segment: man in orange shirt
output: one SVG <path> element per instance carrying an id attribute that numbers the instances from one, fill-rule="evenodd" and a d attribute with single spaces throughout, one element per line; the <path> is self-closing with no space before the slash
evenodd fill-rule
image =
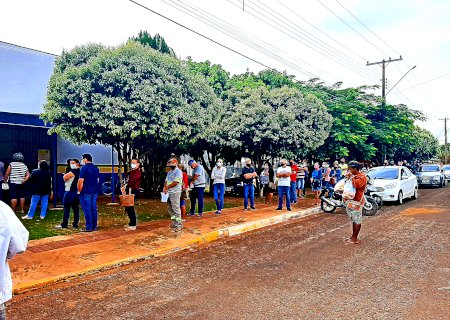
<path id="1" fill-rule="evenodd" d="M 348 239 L 348 242 L 354 244 L 359 244 L 358 235 L 360 231 L 361 227 L 362 219 L 362 210 L 364 203 L 364 194 L 367 184 L 367 179 L 365 174 L 360 171 L 360 164 L 356 161 L 350 161 L 348 164 L 348 173 L 346 174 L 346 178 L 351 180 L 353 185 L 355 189 L 355 195 L 353 199 L 346 201 L 346 210 L 348 215 L 352 222 L 352 226 L 353 232 L 351 238 Z"/>

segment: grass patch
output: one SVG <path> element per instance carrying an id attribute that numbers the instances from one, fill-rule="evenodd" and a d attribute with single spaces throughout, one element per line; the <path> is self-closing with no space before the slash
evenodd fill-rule
<path id="1" fill-rule="evenodd" d="M 32 220 L 21 220 L 30 233 L 30 240 L 40 239 L 55 236 L 72 234 L 80 232 L 71 228 L 65 229 L 55 229 L 55 226 L 61 224 L 63 216 L 63 210 L 49 210 L 44 220 L 40 220 L 40 208 L 39 205 Z M 99 215 L 98 219 L 99 229 L 104 230 L 109 229 L 120 228 L 129 222 L 128 217 L 125 212 L 123 207 L 117 206 L 106 206 L 110 200 L 109 198 L 99 197 L 98 204 Z M 146 222 L 170 218 L 167 212 L 167 204 L 157 200 L 147 199 L 139 199 L 136 203 L 136 211 L 138 215 L 138 222 Z M 224 207 L 227 208 L 242 206 L 243 198 L 226 197 Z M 214 199 L 210 197 L 205 197 L 204 212 L 212 211 L 216 210 Z M 84 227 L 85 223 L 80 204 L 80 220 L 79 227 Z M 69 222 L 69 228 L 73 220 L 73 214 L 72 211 Z M 188 213 L 191 205 L 188 201 L 187 206 Z M 16 214 L 19 218 L 24 214 Z"/>

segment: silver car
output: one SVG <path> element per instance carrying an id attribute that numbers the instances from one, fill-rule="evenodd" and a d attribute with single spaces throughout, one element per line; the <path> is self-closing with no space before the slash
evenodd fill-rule
<path id="1" fill-rule="evenodd" d="M 445 165 L 443 166 L 444 174 L 445 178 L 447 182 L 450 181 L 450 164 Z"/>
<path id="2" fill-rule="evenodd" d="M 416 173 L 418 180 L 418 184 L 421 186 L 435 186 L 442 187 L 446 185 L 446 180 L 444 176 L 444 172 L 442 166 L 438 164 L 425 164 L 421 165 Z"/>

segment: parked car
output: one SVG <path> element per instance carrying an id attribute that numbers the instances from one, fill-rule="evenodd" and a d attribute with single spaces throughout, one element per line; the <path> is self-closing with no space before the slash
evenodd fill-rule
<path id="1" fill-rule="evenodd" d="M 417 173 L 418 182 L 420 186 L 435 186 L 442 187 L 446 185 L 446 180 L 444 175 L 444 171 L 442 166 L 438 164 L 424 164 L 419 167 Z"/>
<path id="2" fill-rule="evenodd" d="M 445 178 L 448 183 L 450 180 L 450 164 L 446 164 L 448 165 L 444 165 L 443 168 Z"/>
<path id="3" fill-rule="evenodd" d="M 376 192 L 372 193 L 381 197 L 383 201 L 396 201 L 400 204 L 402 204 L 405 198 L 409 198 L 418 199 L 418 184 L 417 177 L 407 167 L 401 166 L 384 166 L 382 167 L 375 167 L 369 170 L 367 174 L 370 179 L 371 184 L 376 187 L 384 188 L 384 191 Z"/>

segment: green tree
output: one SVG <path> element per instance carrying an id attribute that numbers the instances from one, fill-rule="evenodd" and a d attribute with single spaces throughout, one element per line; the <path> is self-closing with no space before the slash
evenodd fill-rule
<path id="1" fill-rule="evenodd" d="M 140 31 L 137 37 L 131 37 L 130 40 L 136 41 L 140 43 L 145 46 L 149 46 L 154 49 L 160 52 L 168 54 L 174 57 L 176 57 L 176 55 L 174 51 L 171 47 L 169 47 L 164 38 L 159 34 L 157 34 L 153 37 L 146 31 Z"/>
<path id="2" fill-rule="evenodd" d="M 265 86 L 253 87 L 249 86 L 241 90 L 235 90 L 230 93 L 227 103 L 227 113 L 223 123 L 223 130 L 220 134 L 222 138 L 222 143 L 233 149 L 241 151 L 236 154 L 249 156 L 260 164 L 263 158 L 280 156 L 293 157 L 310 152 L 322 144 L 327 136 L 331 125 L 332 117 L 327 113 L 326 108 L 319 99 L 310 94 L 305 96 L 295 88 L 283 87 L 270 90 Z"/>
<path id="3" fill-rule="evenodd" d="M 60 63 L 69 59 L 64 55 L 84 51 L 85 47 L 79 47 L 69 53 L 65 53 L 57 60 L 54 72 L 50 80 L 46 104 L 42 118 L 55 126 L 50 130 L 75 143 L 100 143 L 114 146 L 119 154 L 120 167 L 126 167 L 132 156 L 160 157 L 159 162 L 165 162 L 169 154 L 161 154 L 162 147 L 172 148 L 179 145 L 196 143 L 199 125 L 205 118 L 204 111 L 208 106 L 218 103 L 216 96 L 204 79 L 191 73 L 175 58 L 130 40 L 127 44 L 114 48 L 105 48 L 82 63 L 75 65 L 66 64 L 64 68 L 59 67 Z"/>

